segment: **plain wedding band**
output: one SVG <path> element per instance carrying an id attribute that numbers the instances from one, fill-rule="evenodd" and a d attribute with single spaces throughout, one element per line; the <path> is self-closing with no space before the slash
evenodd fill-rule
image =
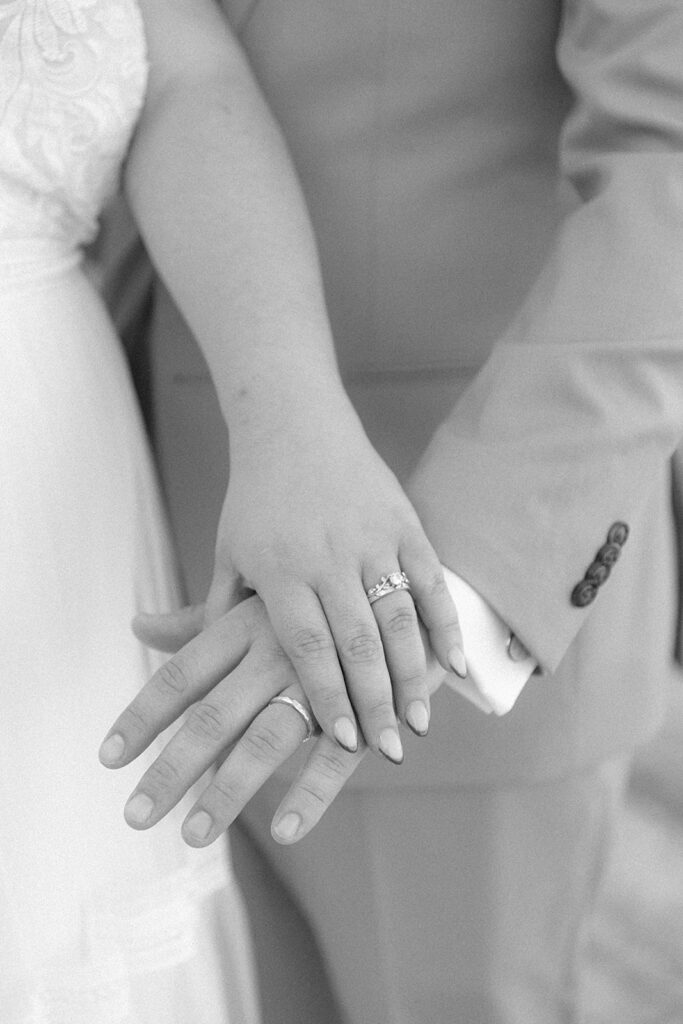
<path id="1" fill-rule="evenodd" d="M 306 743 L 312 738 L 316 731 L 316 727 L 314 719 L 308 709 L 299 701 L 284 694 L 281 694 L 274 697 L 269 701 L 269 705 L 280 703 L 290 706 L 299 714 L 306 724 L 307 734 L 302 742 Z"/>

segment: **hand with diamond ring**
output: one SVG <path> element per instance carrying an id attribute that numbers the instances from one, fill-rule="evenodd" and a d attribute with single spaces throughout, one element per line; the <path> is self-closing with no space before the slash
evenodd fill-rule
<path id="1" fill-rule="evenodd" d="M 322 730 L 349 752 L 357 749 L 360 733 L 372 750 L 399 764 L 404 757 L 396 717 L 420 736 L 428 732 L 429 696 L 419 622 L 428 630 L 430 644 L 444 670 L 466 674 L 457 611 L 445 583 L 440 562 L 400 484 L 368 441 L 347 399 L 327 395 L 321 409 L 314 404 L 247 446 L 231 440 L 231 475 L 219 528 L 214 577 L 207 603 L 209 622 L 235 603 L 247 588 L 262 597 L 278 639 L 290 659 Z"/>

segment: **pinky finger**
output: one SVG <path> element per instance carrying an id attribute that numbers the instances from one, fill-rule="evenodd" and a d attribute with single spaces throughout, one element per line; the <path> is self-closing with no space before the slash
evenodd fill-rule
<path id="1" fill-rule="evenodd" d="M 426 544 L 420 549 L 401 552 L 401 563 L 410 580 L 412 593 L 420 617 L 428 632 L 432 649 L 442 667 L 448 671 L 452 671 L 461 678 L 465 678 L 467 671 L 462 634 L 457 609 L 444 575 L 443 568 L 430 545 Z"/>
<path id="2" fill-rule="evenodd" d="M 276 811 L 271 828 L 272 837 L 280 844 L 293 844 L 308 834 L 320 820 L 367 753 L 368 748 L 362 740 L 358 751 L 354 753 L 345 751 L 323 733 L 317 741 L 298 777 Z"/>

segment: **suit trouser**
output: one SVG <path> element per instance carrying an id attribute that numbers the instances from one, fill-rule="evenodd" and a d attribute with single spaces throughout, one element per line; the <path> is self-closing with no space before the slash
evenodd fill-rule
<path id="1" fill-rule="evenodd" d="M 278 847 L 269 836 L 269 823 L 282 793 L 283 785 L 272 784 L 251 802 L 240 823 L 269 866 L 250 855 L 236 858 L 251 909 L 267 1024 L 417 1024 L 566 1024 L 581 1020 L 578 955 L 602 877 L 625 772 L 622 763 L 612 763 L 563 779 L 523 787 L 489 788 L 346 790 L 312 835 L 294 847 Z M 300 934 L 302 919 L 290 913 L 291 922 L 275 921 L 277 888 L 266 883 L 271 870 L 285 886 L 319 944 L 326 968 L 312 965 Z M 329 976 L 332 995 L 323 992 Z M 273 928 L 280 939 L 273 949 Z"/>

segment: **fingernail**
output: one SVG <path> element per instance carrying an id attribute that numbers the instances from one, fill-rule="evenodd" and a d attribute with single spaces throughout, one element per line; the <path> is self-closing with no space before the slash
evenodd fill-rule
<path id="1" fill-rule="evenodd" d="M 106 765 L 111 765 L 119 761 L 124 753 L 125 745 L 125 739 L 119 734 L 113 734 L 104 741 L 100 747 L 99 756 L 101 762 Z"/>
<path id="2" fill-rule="evenodd" d="M 459 647 L 455 646 L 449 651 L 448 660 L 450 665 L 456 675 L 463 679 L 467 677 L 467 665 L 463 651 Z"/>
<path id="3" fill-rule="evenodd" d="M 396 764 L 401 764 L 404 756 L 401 741 L 398 732 L 390 728 L 386 728 L 379 734 L 378 746 L 383 755 Z"/>
<path id="4" fill-rule="evenodd" d="M 183 831 L 186 835 L 195 840 L 200 841 L 206 839 L 213 827 L 213 819 L 206 811 L 200 810 L 191 815 L 184 824 Z"/>
<path id="5" fill-rule="evenodd" d="M 427 734 L 429 726 L 429 713 L 425 704 L 421 701 L 414 701 L 406 708 L 406 722 L 416 734 L 423 736 Z"/>
<path id="6" fill-rule="evenodd" d="M 278 838 L 288 842 L 294 839 L 301 827 L 302 823 L 302 818 L 298 813 L 290 812 L 284 815 L 273 827 L 273 831 Z"/>
<path id="7" fill-rule="evenodd" d="M 358 748 L 358 740 L 356 727 L 349 718 L 343 717 L 336 720 L 333 729 L 333 733 L 338 743 L 345 749 L 350 752 L 355 753 Z"/>
<path id="8" fill-rule="evenodd" d="M 529 653 L 527 649 L 518 638 L 515 634 L 511 632 L 506 646 L 508 655 L 513 662 L 519 662 L 524 660 L 529 657 Z"/>
<path id="9" fill-rule="evenodd" d="M 143 793 L 138 793 L 129 800 L 125 807 L 124 812 L 126 819 L 130 824 L 143 825 L 150 817 L 154 809 L 154 802 L 149 796 Z"/>

